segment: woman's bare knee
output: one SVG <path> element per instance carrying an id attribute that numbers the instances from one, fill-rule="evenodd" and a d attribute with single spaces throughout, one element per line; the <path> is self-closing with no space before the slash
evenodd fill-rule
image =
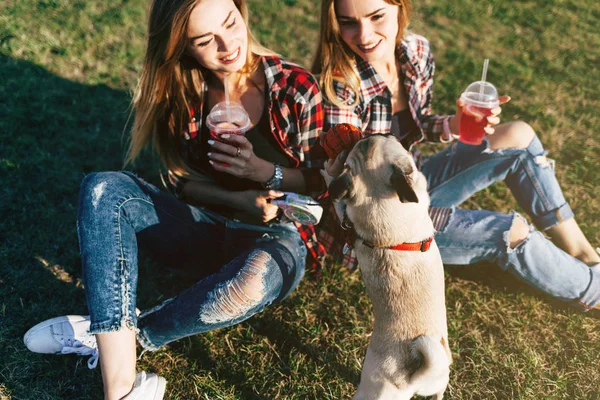
<path id="1" fill-rule="evenodd" d="M 495 129 L 495 134 L 487 136 L 492 150 L 510 148 L 515 148 L 522 149 L 527 148 L 535 136 L 535 132 L 529 124 L 521 121 L 516 121 L 498 125 Z"/>
<path id="2" fill-rule="evenodd" d="M 509 233 L 509 244 L 510 248 L 515 248 L 527 238 L 529 234 L 529 227 L 526 221 L 521 218 L 517 217 L 514 221 Z"/>

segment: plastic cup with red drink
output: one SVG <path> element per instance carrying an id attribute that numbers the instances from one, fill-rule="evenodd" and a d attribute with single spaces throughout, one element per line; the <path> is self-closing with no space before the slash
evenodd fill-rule
<path id="1" fill-rule="evenodd" d="M 210 134 L 212 138 L 219 141 L 223 141 L 220 136 L 221 135 L 226 133 L 230 134 L 243 135 L 247 132 L 250 126 L 250 120 L 247 113 L 241 104 L 231 101 L 229 102 L 219 102 L 212 108 L 206 119 L 206 124 L 210 131 Z"/>
<path id="2" fill-rule="evenodd" d="M 206 119 L 206 124 L 209 129 L 211 138 L 218 141 L 227 143 L 221 137 L 222 134 L 244 135 L 250 129 L 250 119 L 247 113 L 241 104 L 230 101 L 231 102 L 224 101 L 216 104 L 211 110 Z M 222 163 L 223 165 L 228 166 L 228 164 Z"/>
<path id="3" fill-rule="evenodd" d="M 471 83 L 461 95 L 461 99 L 464 104 L 462 110 L 462 114 L 460 124 L 459 140 L 464 143 L 473 145 L 477 145 L 481 144 L 485 135 L 485 128 L 488 124 L 487 117 L 492 115 L 492 110 L 499 106 L 498 92 L 492 83 L 486 82 L 486 77 L 488 61 L 486 58 L 483 69 L 482 80 Z"/>
<path id="4" fill-rule="evenodd" d="M 461 94 L 461 99 L 464 103 L 460 124 L 460 129 L 459 140 L 464 143 L 475 145 L 481 144 L 485 135 L 485 128 L 488 124 L 487 117 L 492 115 L 492 109 L 498 107 L 499 103 L 497 92 L 494 86 L 487 82 L 477 81 L 468 86 L 466 90 Z"/>

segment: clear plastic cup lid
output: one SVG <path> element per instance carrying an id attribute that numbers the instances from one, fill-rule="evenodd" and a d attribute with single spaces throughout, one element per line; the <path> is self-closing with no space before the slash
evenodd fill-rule
<path id="1" fill-rule="evenodd" d="M 208 126 L 212 125 L 214 126 L 224 122 L 232 124 L 238 127 L 238 129 L 245 132 L 250 127 L 250 120 L 247 113 L 241 104 L 230 101 L 229 103 L 225 102 L 219 102 L 213 107 L 207 117 L 206 122 Z"/>
<path id="2" fill-rule="evenodd" d="M 499 105 L 498 94 L 497 90 L 492 84 L 488 82 L 477 81 L 470 84 L 462 94 L 460 98 L 468 104 L 484 108 L 494 108 Z"/>

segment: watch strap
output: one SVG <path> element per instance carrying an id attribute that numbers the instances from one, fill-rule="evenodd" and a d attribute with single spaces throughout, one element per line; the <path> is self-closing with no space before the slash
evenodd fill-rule
<path id="1" fill-rule="evenodd" d="M 274 163 L 274 172 L 271 178 L 264 183 L 263 182 L 263 186 L 265 189 L 272 190 L 278 190 L 281 188 L 283 180 L 283 169 L 280 164 Z"/>

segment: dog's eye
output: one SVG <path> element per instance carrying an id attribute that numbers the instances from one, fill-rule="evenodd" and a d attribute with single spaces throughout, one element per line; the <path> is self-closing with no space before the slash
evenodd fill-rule
<path id="1" fill-rule="evenodd" d="M 346 173 L 348 173 L 353 176 L 355 176 L 352 166 L 347 162 L 344 164 L 344 168 L 343 172 Z"/>

